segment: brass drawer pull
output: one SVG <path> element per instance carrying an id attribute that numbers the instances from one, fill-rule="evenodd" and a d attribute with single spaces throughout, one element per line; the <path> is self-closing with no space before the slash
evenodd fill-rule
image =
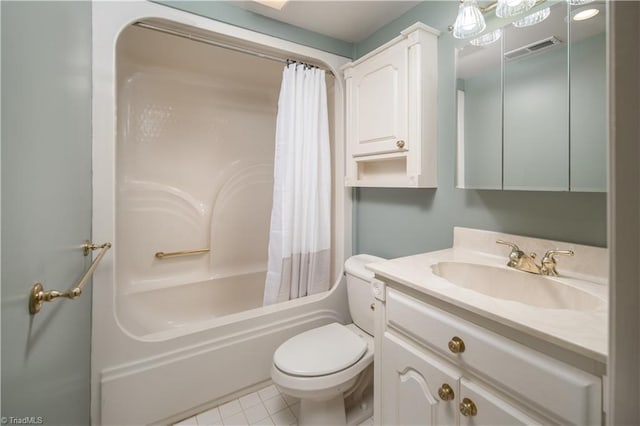
<path id="1" fill-rule="evenodd" d="M 402 149 L 405 147 L 405 141 L 403 140 L 398 140 L 396 143 L 397 148 Z"/>
<path id="2" fill-rule="evenodd" d="M 454 399 L 455 395 L 453 390 L 448 384 L 444 383 L 438 390 L 438 394 L 440 398 L 444 401 L 449 401 Z"/>
<path id="3" fill-rule="evenodd" d="M 459 405 L 459 410 L 462 415 L 466 417 L 472 417 L 477 415 L 477 407 L 473 401 L 467 398 L 464 398 L 462 402 Z"/>
<path id="4" fill-rule="evenodd" d="M 448 343 L 448 347 L 451 352 L 456 354 L 465 352 L 465 345 L 462 339 L 457 336 L 454 336 Z"/>

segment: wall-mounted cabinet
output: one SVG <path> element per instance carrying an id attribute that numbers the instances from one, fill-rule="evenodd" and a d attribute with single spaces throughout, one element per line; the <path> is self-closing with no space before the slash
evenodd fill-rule
<path id="1" fill-rule="evenodd" d="M 458 110 L 458 187 L 472 189 L 486 189 L 606 192 L 606 8 L 604 2 L 595 1 L 584 5 L 572 5 L 566 2 L 545 2 L 535 8 L 537 13 L 546 13 L 546 19 L 534 25 L 524 26 L 510 23 L 495 30 L 502 36 L 492 44 L 478 46 L 466 41 L 456 49 L 456 71 Z M 597 14 L 586 20 L 575 20 L 576 16 L 587 9 L 596 10 Z"/>
<path id="2" fill-rule="evenodd" d="M 439 32 L 421 23 L 417 23 L 403 31 L 401 35 L 360 59 L 346 65 L 343 69 L 346 82 L 346 123 L 347 141 L 346 154 L 347 168 L 345 186 L 395 187 L 437 187 L 436 137 L 437 107 L 437 39 Z"/>

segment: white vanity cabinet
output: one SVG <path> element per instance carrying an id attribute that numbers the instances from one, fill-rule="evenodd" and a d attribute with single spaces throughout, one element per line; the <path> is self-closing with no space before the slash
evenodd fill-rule
<path id="1" fill-rule="evenodd" d="M 345 180 L 346 186 L 409 187 L 437 187 L 436 148 L 437 74 L 437 39 L 439 32 L 421 23 L 417 23 L 403 31 L 400 36 L 356 61 L 348 64 L 343 68 L 346 87 L 346 100 L 347 174 Z"/>
<path id="2" fill-rule="evenodd" d="M 602 382 L 601 378 L 510 339 L 430 304 L 428 297 L 422 297 L 414 291 L 402 292 L 403 286 L 395 283 L 378 281 L 377 289 L 385 289 L 377 294 L 376 364 L 379 376 L 374 421 L 382 425 L 514 425 L 557 424 L 602 425 Z"/>
<path id="3" fill-rule="evenodd" d="M 381 373 L 381 398 L 383 402 L 380 424 L 385 425 L 455 425 L 457 417 L 457 405 L 458 383 L 462 374 L 451 365 L 413 346 L 402 341 L 392 334 L 386 332 L 383 337 L 381 350 L 384 354 L 384 363 Z M 449 400 L 441 400 L 438 395 L 438 389 L 442 389 L 444 398 Z"/>

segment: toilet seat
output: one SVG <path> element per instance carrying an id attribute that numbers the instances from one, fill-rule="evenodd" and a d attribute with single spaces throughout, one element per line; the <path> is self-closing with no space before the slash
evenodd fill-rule
<path id="1" fill-rule="evenodd" d="M 345 369 L 357 363 L 363 356 L 367 350 L 367 342 L 348 328 L 338 323 L 332 323 L 302 333 L 293 337 L 281 345 L 274 354 L 274 364 L 281 371 L 288 374 L 304 377 L 317 377 L 332 374 Z"/>

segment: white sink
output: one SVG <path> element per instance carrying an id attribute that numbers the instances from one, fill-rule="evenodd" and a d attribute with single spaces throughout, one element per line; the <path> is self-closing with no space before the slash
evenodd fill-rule
<path id="1" fill-rule="evenodd" d="M 433 273 L 445 279 L 456 286 L 466 288 L 499 299 L 515 301 L 528 305 L 550 309 L 563 309 L 581 311 L 593 311 L 605 307 L 605 301 L 591 294 L 579 289 L 545 277 L 520 271 L 478 264 L 458 262 L 441 262 L 431 266 Z"/>

